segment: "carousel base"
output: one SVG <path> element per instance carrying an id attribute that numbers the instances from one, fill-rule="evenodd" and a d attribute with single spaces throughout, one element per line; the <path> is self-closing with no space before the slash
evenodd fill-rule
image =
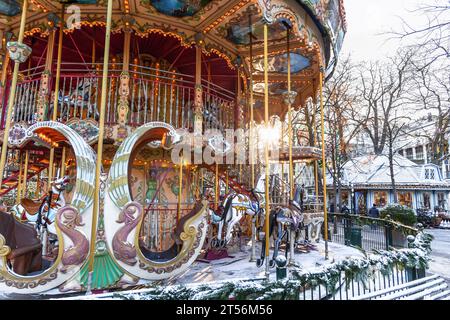
<path id="1" fill-rule="evenodd" d="M 173 285 L 202 284 L 241 279 L 256 279 L 265 277 L 265 266 L 258 268 L 255 262 L 249 262 L 251 250 L 250 241 L 241 246 L 241 250 L 232 253 L 232 255 L 218 260 L 212 260 L 207 263 L 202 259 L 194 262 L 190 268 L 183 273 L 176 277 L 165 281 L 160 281 L 156 284 L 165 286 Z M 345 260 L 351 257 L 364 257 L 363 253 L 354 248 L 331 242 L 328 243 L 329 253 L 329 259 L 325 261 L 325 243 L 321 241 L 308 246 L 300 245 L 296 251 L 293 263 L 298 267 L 305 271 L 314 272 L 333 263 Z M 94 299 L 111 298 L 112 293 L 102 293 L 91 295 L 85 295 L 85 293 L 78 293 L 62 294 L 56 290 L 53 292 L 49 292 L 45 294 L 28 296 L 22 295 L 14 295 L 0 292 L 0 299 Z M 136 290 L 142 290 L 149 286 L 156 285 L 147 281 L 141 280 L 138 285 L 120 290 L 123 293 L 131 293 Z M 270 280 L 276 280 L 276 268 L 270 269 Z M 260 250 L 260 245 L 258 242 L 256 253 L 259 254 Z M 279 253 L 285 255 L 283 248 Z"/>

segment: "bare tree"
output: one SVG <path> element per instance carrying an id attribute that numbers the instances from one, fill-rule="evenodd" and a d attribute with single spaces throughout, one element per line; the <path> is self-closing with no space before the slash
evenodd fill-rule
<path id="1" fill-rule="evenodd" d="M 391 184 L 394 193 L 395 201 L 397 201 L 394 172 L 394 156 L 396 152 L 394 148 L 395 142 L 402 132 L 406 122 L 411 120 L 410 114 L 412 113 L 413 101 L 411 97 L 411 92 L 413 89 L 413 75 L 412 61 L 414 56 L 412 50 L 400 50 L 395 56 L 391 58 L 385 63 L 372 63 L 360 66 L 359 75 L 358 92 L 360 96 L 359 112 L 353 112 L 354 120 L 360 125 L 362 129 L 369 137 L 373 146 L 373 150 L 376 155 L 387 154 L 390 166 Z M 388 150 L 385 150 L 387 145 Z"/>
<path id="2" fill-rule="evenodd" d="M 415 49 L 425 53 L 424 58 L 425 63 L 423 65 L 424 68 L 443 58 L 447 60 L 450 56 L 450 0 L 434 0 L 427 3 L 423 3 L 417 6 L 412 12 L 426 17 L 427 22 L 422 25 L 412 25 L 401 17 L 403 27 L 402 30 L 393 31 L 392 33 L 396 39 L 405 40 L 413 40 Z"/>
<path id="3" fill-rule="evenodd" d="M 329 154 L 331 161 L 328 166 L 328 172 L 331 174 L 333 182 L 334 204 L 335 208 L 342 208 L 342 176 L 344 164 L 349 160 L 348 151 L 349 144 L 358 133 L 361 127 L 360 124 L 352 120 L 357 104 L 357 97 L 354 86 L 356 78 L 355 75 L 356 68 L 349 56 L 344 59 L 341 59 L 332 78 L 326 84 L 324 88 L 325 106 L 325 119 L 327 123 L 328 132 L 327 139 L 327 153 Z"/>
<path id="4" fill-rule="evenodd" d="M 414 62 L 415 70 L 415 75 L 414 80 L 416 88 L 413 93 L 416 98 L 416 104 L 423 110 L 429 111 L 433 125 L 432 129 L 425 128 L 421 130 L 417 130 L 409 134 L 415 137 L 421 137 L 425 138 L 430 146 L 427 153 L 430 157 L 430 161 L 435 164 L 439 164 L 443 160 L 446 155 L 446 150 L 448 147 L 445 135 L 450 129 L 450 64 L 446 63 L 429 65 L 423 66 L 425 59 L 418 59 Z"/>
<path id="5" fill-rule="evenodd" d="M 413 55 L 411 51 L 399 51 L 398 54 L 385 63 L 376 62 L 361 66 L 359 71 L 358 88 L 357 88 L 360 98 L 359 111 L 353 113 L 354 119 L 368 135 L 373 145 L 374 154 L 381 155 L 385 150 L 389 133 L 389 123 L 409 118 L 407 116 L 410 110 L 406 110 L 403 112 L 398 112 L 406 107 L 411 108 L 411 104 L 412 100 L 410 96 L 412 75 L 411 68 Z"/>

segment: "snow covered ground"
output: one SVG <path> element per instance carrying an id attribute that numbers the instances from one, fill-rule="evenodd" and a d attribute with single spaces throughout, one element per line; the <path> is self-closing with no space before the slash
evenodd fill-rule
<path id="1" fill-rule="evenodd" d="M 228 280 L 236 278 L 247 278 L 264 277 L 265 267 L 257 268 L 256 263 L 249 261 L 250 253 L 250 245 L 242 247 L 242 251 L 228 254 L 234 258 L 226 258 L 208 263 L 197 261 L 185 272 L 177 277 L 167 282 L 171 285 L 193 283 L 197 283 Z M 342 245 L 330 242 L 328 243 L 329 251 L 329 259 L 325 261 L 325 244 L 322 240 L 319 244 L 315 244 L 316 250 L 312 250 L 308 253 L 295 253 L 295 263 L 304 270 L 312 271 L 317 268 L 325 266 L 335 262 L 343 260 L 349 257 L 362 257 L 364 256 L 359 250 Z M 270 278 L 276 280 L 275 268 L 272 268 Z M 260 248 L 258 244 L 255 255 L 259 256 Z M 284 254 L 284 250 L 280 253 Z"/>

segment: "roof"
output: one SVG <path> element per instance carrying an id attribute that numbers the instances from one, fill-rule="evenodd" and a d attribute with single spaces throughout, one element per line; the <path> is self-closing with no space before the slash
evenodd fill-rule
<path id="1" fill-rule="evenodd" d="M 390 172 L 389 159 L 387 155 L 367 155 L 352 159 L 345 164 L 343 168 L 343 184 L 348 185 L 352 184 L 356 187 L 363 188 L 381 188 L 390 187 L 391 181 L 391 176 Z M 450 188 L 450 184 L 443 180 L 439 172 L 439 167 L 433 164 L 419 165 L 402 156 L 394 154 L 394 176 L 397 187 L 406 187 L 427 188 L 431 187 L 442 188 Z M 435 168 L 435 179 L 433 180 L 423 178 L 425 168 Z M 330 184 L 332 184 L 332 178 L 330 177 Z"/>

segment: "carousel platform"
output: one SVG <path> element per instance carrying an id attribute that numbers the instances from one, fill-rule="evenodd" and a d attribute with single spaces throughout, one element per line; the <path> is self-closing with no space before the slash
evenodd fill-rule
<path id="1" fill-rule="evenodd" d="M 174 278 L 160 282 L 157 285 L 168 287 L 180 285 L 186 285 L 187 287 L 196 286 L 204 284 L 216 284 L 229 281 L 252 281 L 264 278 L 264 267 L 257 268 L 256 263 L 249 261 L 251 247 L 249 242 L 247 245 L 243 245 L 240 250 L 229 253 L 230 257 L 218 260 L 211 261 L 208 263 L 203 260 L 194 262 L 190 268 L 185 272 Z M 332 242 L 329 242 L 329 259 L 325 261 L 325 244 L 322 240 L 320 243 L 314 243 L 315 249 L 311 249 L 308 253 L 300 252 L 296 252 L 295 257 L 295 262 L 303 271 L 314 273 L 334 263 L 345 260 L 349 258 L 364 257 L 361 251 L 357 249 Z M 59 297 L 54 299 L 62 299 L 67 300 L 78 299 L 82 300 L 103 299 L 121 299 L 120 296 L 132 294 L 145 294 L 147 288 L 154 287 L 155 283 L 147 283 L 120 291 L 120 295 L 116 295 L 119 291 L 89 295 L 73 295 L 66 297 Z M 270 280 L 276 280 L 276 268 L 270 269 Z M 259 252 L 259 246 L 257 246 L 257 252 Z"/>

